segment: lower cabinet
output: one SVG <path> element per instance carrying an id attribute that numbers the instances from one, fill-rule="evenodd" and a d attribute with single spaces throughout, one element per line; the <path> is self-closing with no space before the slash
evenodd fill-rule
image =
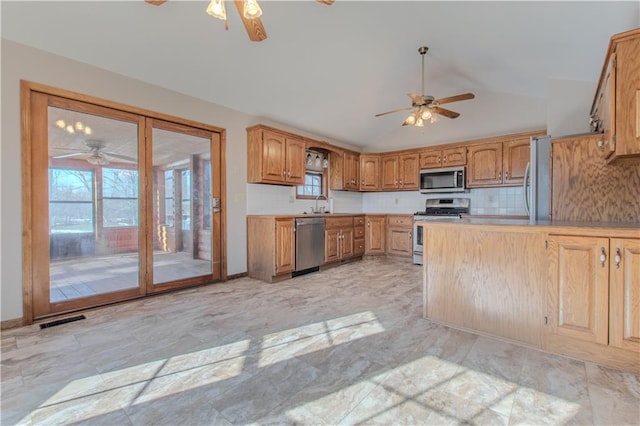
<path id="1" fill-rule="evenodd" d="M 249 277 L 269 282 L 290 278 L 295 268 L 295 218 L 276 218 L 272 216 L 248 216 L 247 221 L 247 269 Z"/>
<path id="2" fill-rule="evenodd" d="M 389 215 L 387 218 L 387 235 L 386 254 L 410 257 L 413 255 L 413 240 L 412 236 L 413 226 L 413 216 L 407 215 Z"/>
<path id="3" fill-rule="evenodd" d="M 354 221 L 353 217 L 347 217 L 333 218 L 327 217 L 325 220 L 325 263 L 328 263 L 352 257 L 354 254 Z"/>
<path id="4" fill-rule="evenodd" d="M 365 216 L 355 216 L 353 219 L 354 228 L 353 239 L 354 237 L 353 254 L 355 256 L 362 256 L 365 252 Z"/>
<path id="5" fill-rule="evenodd" d="M 551 235 L 549 240 L 551 275 L 547 312 L 549 324 L 548 348 L 577 356 L 587 353 L 596 359 L 610 361 L 615 358 L 623 369 L 629 363 L 638 367 L 638 354 L 640 350 L 640 272 L 640 239 L 614 238 L 591 236 L 575 236 Z"/>
<path id="6" fill-rule="evenodd" d="M 386 215 L 366 215 L 365 218 L 366 223 L 365 236 L 365 254 L 370 255 L 385 254 L 385 239 L 386 219 Z"/>

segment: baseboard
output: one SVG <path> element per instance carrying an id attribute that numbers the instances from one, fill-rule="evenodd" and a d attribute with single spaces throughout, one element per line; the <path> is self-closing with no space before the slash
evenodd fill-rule
<path id="1" fill-rule="evenodd" d="M 23 318 L 18 318 L 14 319 L 6 320 L 0 322 L 0 330 L 4 330 L 9 329 L 21 327 L 26 324 L 24 324 L 24 322 Z"/>
<path id="2" fill-rule="evenodd" d="M 226 277 L 226 281 L 234 280 L 235 279 L 243 278 L 248 276 L 248 273 L 246 272 L 242 272 L 244 273 L 241 273 L 229 275 Z"/>

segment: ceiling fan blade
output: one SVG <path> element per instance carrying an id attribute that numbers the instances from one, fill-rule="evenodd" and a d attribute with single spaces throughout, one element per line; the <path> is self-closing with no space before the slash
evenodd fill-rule
<path id="1" fill-rule="evenodd" d="M 436 113 L 452 119 L 456 118 L 461 115 L 460 114 L 456 112 L 446 109 L 438 107 L 432 107 L 431 110 Z"/>
<path id="2" fill-rule="evenodd" d="M 439 105 L 454 102 L 473 99 L 476 97 L 473 93 L 464 93 L 466 94 L 462 94 L 435 100 L 433 103 Z"/>
<path id="3" fill-rule="evenodd" d="M 76 153 L 65 154 L 54 156 L 51 158 L 59 159 L 66 158 L 70 158 L 85 155 L 90 154 L 87 152 L 74 152 Z"/>
<path id="4" fill-rule="evenodd" d="M 412 109 L 414 107 L 404 107 L 406 108 L 401 108 L 385 112 L 374 115 L 377 117 L 393 113 L 401 111 L 408 110 Z"/>
<path id="5" fill-rule="evenodd" d="M 159 6 L 167 2 L 167 0 L 145 0 L 146 3 L 154 5 Z"/>
<path id="6" fill-rule="evenodd" d="M 259 17 L 258 18 L 248 19 L 244 17 L 244 2 L 241 0 L 234 0 L 235 5 L 239 13 L 241 19 L 243 23 L 248 34 L 250 40 L 258 42 L 266 39 L 267 37 L 266 31 Z"/>
<path id="7" fill-rule="evenodd" d="M 335 0 L 317 0 L 318 2 L 323 3 L 327 5 L 331 5 L 333 4 Z"/>
<path id="8" fill-rule="evenodd" d="M 109 152 L 103 151 L 102 152 L 102 153 L 110 157 L 116 158 L 135 163 L 137 163 L 137 160 L 138 159 L 127 156 Z"/>
<path id="9" fill-rule="evenodd" d="M 409 96 L 414 104 L 419 105 L 424 105 L 425 103 L 425 98 L 424 96 L 413 93 L 408 93 L 407 96 Z"/>

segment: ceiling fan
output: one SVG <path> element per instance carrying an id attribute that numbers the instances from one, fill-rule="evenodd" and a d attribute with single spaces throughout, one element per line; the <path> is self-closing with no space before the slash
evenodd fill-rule
<path id="1" fill-rule="evenodd" d="M 246 30 L 250 40 L 258 42 L 267 39 L 266 31 L 260 18 L 262 11 L 256 0 L 234 0 L 234 3 Z M 225 29 L 228 29 L 228 23 L 226 17 L 226 10 L 224 4 L 224 0 L 210 0 L 209 5 L 205 11 L 212 16 L 225 21 Z M 169 0 L 144 0 L 148 3 L 156 6 L 160 6 Z M 315 0 L 321 3 L 328 5 L 333 4 L 335 0 Z"/>
<path id="2" fill-rule="evenodd" d="M 131 157 L 110 152 L 104 151 L 105 143 L 99 140 L 86 140 L 85 144 L 87 145 L 88 151 L 69 153 L 71 154 L 64 154 L 55 156 L 52 158 L 59 159 L 77 157 L 86 157 L 87 162 L 96 165 L 105 165 L 109 164 L 109 157 L 122 160 L 129 162 L 136 163 L 136 159 Z"/>
<path id="3" fill-rule="evenodd" d="M 408 93 L 412 101 L 412 106 L 393 110 L 382 113 L 376 114 L 376 117 L 401 111 L 414 109 L 411 113 L 405 120 L 402 125 L 411 125 L 423 128 L 425 120 L 436 121 L 436 114 L 444 116 L 452 119 L 457 118 L 460 114 L 456 112 L 446 109 L 440 107 L 440 105 L 459 101 L 474 99 L 475 95 L 472 93 L 466 93 L 444 98 L 436 99 L 432 96 L 428 96 L 424 94 L 424 56 L 429 48 L 424 46 L 417 49 L 422 58 L 422 94 Z"/>

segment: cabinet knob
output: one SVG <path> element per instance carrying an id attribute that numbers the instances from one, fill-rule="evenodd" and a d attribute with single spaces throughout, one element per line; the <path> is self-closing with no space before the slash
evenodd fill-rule
<path id="1" fill-rule="evenodd" d="M 444 156 L 443 158 L 443 162 L 447 162 L 447 156 Z"/>
<path id="2" fill-rule="evenodd" d="M 618 269 L 620 268 L 621 258 L 621 253 L 619 248 L 616 249 L 616 254 L 614 258 L 615 265 L 616 269 Z"/>
<path id="3" fill-rule="evenodd" d="M 606 144 L 604 140 L 598 140 L 596 144 L 598 149 L 603 150 L 605 149 Z"/>
<path id="4" fill-rule="evenodd" d="M 508 179 L 509 177 L 509 173 L 507 170 L 505 173 L 505 179 Z"/>
<path id="5" fill-rule="evenodd" d="M 601 253 L 600 258 L 601 266 L 604 267 L 605 267 L 605 263 L 607 258 L 606 252 L 604 247 L 601 247 Z"/>
<path id="6" fill-rule="evenodd" d="M 410 230 L 408 233 L 409 239 L 413 238 L 412 237 L 412 233 Z"/>
<path id="7" fill-rule="evenodd" d="M 499 172 L 498 176 L 498 180 L 502 180 L 502 172 Z"/>

